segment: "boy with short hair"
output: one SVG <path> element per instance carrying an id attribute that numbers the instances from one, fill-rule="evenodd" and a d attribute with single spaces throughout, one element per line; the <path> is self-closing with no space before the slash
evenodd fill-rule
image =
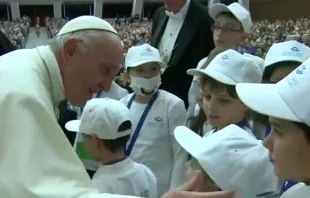
<path id="1" fill-rule="evenodd" d="M 252 23 L 250 12 L 238 3 L 233 3 L 227 6 L 224 4 L 216 3 L 209 9 L 209 13 L 215 22 L 212 27 L 213 35 L 213 40 L 215 44 L 216 48 L 223 47 L 229 49 L 233 49 L 237 50 L 240 45 L 248 36 L 251 33 Z M 197 99 L 198 85 L 199 77 L 194 77 L 188 94 L 189 100 L 189 105 L 187 115 L 188 119 L 193 116 L 195 107 L 197 104 Z M 208 57 L 206 57 L 198 63 L 197 68 L 198 69 L 204 68 Z"/>
<path id="2" fill-rule="evenodd" d="M 85 107 L 80 120 L 75 120 L 71 121 L 66 124 L 66 130 L 84 134 L 84 139 L 85 147 L 87 151 L 93 159 L 100 162 L 101 164 L 99 168 L 93 176 L 93 185 L 102 193 L 107 193 L 129 195 L 141 197 L 157 197 L 157 181 L 151 170 L 142 164 L 136 163 L 126 156 L 125 151 L 126 145 L 132 132 L 130 117 L 128 108 L 122 103 L 116 100 L 107 98 L 96 98 L 88 101 Z"/>

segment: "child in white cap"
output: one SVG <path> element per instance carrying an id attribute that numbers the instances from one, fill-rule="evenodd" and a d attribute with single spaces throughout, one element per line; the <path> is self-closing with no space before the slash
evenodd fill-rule
<path id="1" fill-rule="evenodd" d="M 269 120 L 271 127 L 271 132 L 267 137 L 264 144 L 269 150 L 270 161 L 275 165 L 275 174 L 283 180 L 293 180 L 303 182 L 292 187 L 282 194 L 281 198 L 309 198 L 310 196 L 310 139 L 310 85 L 309 81 L 310 77 L 310 59 L 307 60 L 283 79 L 275 84 L 255 84 L 241 83 L 237 85 L 236 90 L 241 101 L 250 108 L 259 113 L 269 116 Z"/>
<path id="2" fill-rule="evenodd" d="M 310 48 L 303 44 L 293 40 L 289 41 L 273 44 L 266 55 L 265 64 L 265 68 L 263 78 L 264 82 L 269 83 L 276 83 L 284 78 L 295 69 L 302 63 L 307 60 L 310 56 Z M 287 190 L 291 187 L 297 183 L 294 181 L 285 181 L 281 189 L 281 194 Z M 265 137 L 267 137 L 270 132 L 270 126 L 268 123 L 268 117 L 262 122 L 265 126 Z M 267 123 L 267 128 L 266 126 Z"/>
<path id="3" fill-rule="evenodd" d="M 239 99 L 234 88 L 237 84 L 242 82 L 257 83 L 261 82 L 262 76 L 262 71 L 253 59 L 247 57 L 234 50 L 229 49 L 217 55 L 205 69 L 192 69 L 188 70 L 188 75 L 200 76 L 200 88 L 202 89 L 203 107 L 208 123 L 215 129 L 206 133 L 203 135 L 208 135 L 217 131 L 231 124 L 235 124 L 252 134 L 248 121 L 249 117 L 248 114 L 248 110 Z"/>
<path id="4" fill-rule="evenodd" d="M 235 125 L 230 125 L 207 137 L 201 137 L 197 134 L 186 127 L 180 126 L 175 129 L 175 138 L 183 148 L 193 156 L 193 158 L 189 163 L 189 173 L 200 171 L 202 175 L 203 181 L 200 187 L 199 191 L 209 192 L 223 190 L 235 190 L 235 198 L 253 198 L 258 197 L 269 198 L 277 196 L 278 184 L 276 176 L 273 174 L 274 168 L 272 164 L 269 160 L 268 151 L 263 145 L 261 141 L 256 139 L 246 131 Z M 190 173 L 188 177 L 192 177 Z"/>
<path id="5" fill-rule="evenodd" d="M 247 38 L 251 32 L 252 22 L 250 12 L 238 3 L 233 3 L 227 6 L 226 4 L 216 3 L 209 9 L 209 13 L 215 22 L 213 26 L 212 25 L 214 43 L 216 48 L 220 47 L 224 47 L 228 49 L 238 49 L 242 42 Z M 192 84 L 189 91 L 189 106 L 187 116 L 189 118 L 193 116 L 195 107 L 197 104 L 197 95 L 199 84 L 199 78 L 194 76 Z M 201 68 L 205 68 L 208 57 L 207 57 L 198 62 L 197 69 Z"/>
<path id="6" fill-rule="evenodd" d="M 98 189 L 100 193 L 107 193 L 127 195 L 142 197 L 157 197 L 157 183 L 156 178 L 150 169 L 143 165 L 132 161 L 131 159 L 126 156 L 124 150 L 132 132 L 132 126 L 128 108 L 122 103 L 116 100 L 107 98 L 101 99 L 96 99 L 89 100 L 85 107 L 80 120 L 74 120 L 67 123 L 66 128 L 67 130 L 83 134 L 85 146 L 86 150 L 94 160 L 100 162 L 100 166 L 94 175 L 92 180 L 94 187 Z"/>
<path id="7" fill-rule="evenodd" d="M 157 179 L 159 196 L 171 189 L 183 183 L 185 179 L 185 169 L 184 165 L 186 161 L 187 154 L 174 139 L 173 132 L 176 126 L 185 125 L 185 116 L 186 112 L 184 103 L 181 99 L 174 95 L 158 88 L 161 83 L 161 69 L 168 66 L 161 60 L 160 55 L 157 49 L 147 44 L 131 47 L 128 51 L 125 60 L 126 74 L 129 79 L 131 88 L 133 89 L 134 93 L 128 95 L 121 100 L 130 110 L 130 116 L 133 123 L 133 134 L 127 146 L 126 153 L 135 161 L 143 164 L 149 167 L 154 173 Z"/>

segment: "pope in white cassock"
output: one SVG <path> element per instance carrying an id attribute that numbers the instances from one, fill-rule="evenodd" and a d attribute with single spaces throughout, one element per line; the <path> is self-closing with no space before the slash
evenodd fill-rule
<path id="1" fill-rule="evenodd" d="M 108 90 L 115 75 L 119 70 L 124 57 L 120 40 L 116 32 L 110 24 L 103 20 L 92 16 L 83 16 L 70 21 L 61 29 L 56 38 L 47 46 L 41 46 L 34 49 L 25 49 L 15 51 L 0 57 L 0 125 L 1 129 L 0 146 L 0 193 L 3 198 L 108 198 L 118 198 L 129 197 L 122 195 L 100 194 L 95 190 L 81 162 L 73 150 L 57 122 L 57 107 L 59 102 L 66 97 L 73 105 L 81 106 L 96 92 L 100 90 Z M 173 193 L 167 193 L 166 197 L 195 197 L 193 193 L 182 191 L 183 194 Z M 199 198 L 213 198 L 213 195 L 205 194 L 198 194 Z M 192 182 L 191 187 L 187 186 L 183 190 L 192 190 L 196 182 Z M 221 196 L 217 195 L 214 197 L 228 197 L 227 194 Z"/>

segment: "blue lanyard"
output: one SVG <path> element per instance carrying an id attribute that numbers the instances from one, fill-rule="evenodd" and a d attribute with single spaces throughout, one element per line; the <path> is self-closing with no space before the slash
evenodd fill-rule
<path id="1" fill-rule="evenodd" d="M 100 98 L 102 91 L 100 91 L 96 94 L 95 98 Z M 82 113 L 85 105 L 80 108 L 81 113 Z"/>
<path id="2" fill-rule="evenodd" d="M 246 125 L 246 124 L 244 120 L 242 120 L 234 124 L 236 125 L 243 129 Z M 215 127 L 212 129 L 216 131 L 213 132 L 215 132 L 219 129 L 216 127 Z"/>
<path id="3" fill-rule="evenodd" d="M 126 150 L 125 151 L 126 155 L 128 156 L 130 155 L 136 141 L 140 132 L 144 122 L 149 112 L 152 107 L 152 106 L 156 100 L 159 94 L 159 91 L 156 91 L 153 95 L 146 107 L 138 123 L 136 128 L 128 145 Z M 134 93 L 130 99 L 127 105 L 128 109 L 130 109 L 135 98 L 136 94 Z"/>

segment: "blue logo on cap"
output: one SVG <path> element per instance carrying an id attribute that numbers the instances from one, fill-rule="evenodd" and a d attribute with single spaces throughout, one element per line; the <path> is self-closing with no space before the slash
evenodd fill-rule
<path id="1" fill-rule="evenodd" d="M 306 65 L 302 65 L 300 66 L 296 69 L 296 73 L 299 74 L 303 74 L 303 71 L 306 70 Z"/>
<path id="2" fill-rule="evenodd" d="M 292 51 L 297 52 L 300 50 L 295 46 L 291 48 Z"/>
<path id="3" fill-rule="evenodd" d="M 221 57 L 223 61 L 224 60 L 228 60 L 229 58 L 227 54 L 226 54 Z"/>

